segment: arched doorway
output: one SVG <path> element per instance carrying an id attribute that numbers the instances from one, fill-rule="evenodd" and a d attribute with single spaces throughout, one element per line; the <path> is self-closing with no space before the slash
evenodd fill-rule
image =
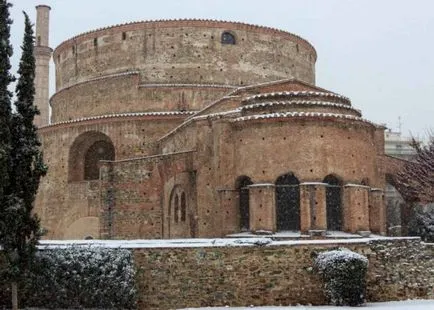
<path id="1" fill-rule="evenodd" d="M 276 213 L 277 229 L 278 231 L 289 230 L 300 230 L 300 200 L 299 181 L 292 172 L 283 175 L 278 177 L 275 183 L 276 187 Z"/>
<path id="2" fill-rule="evenodd" d="M 342 181 L 336 176 L 331 174 L 324 177 L 323 183 L 326 183 L 326 203 L 327 225 L 327 229 L 333 231 L 342 231 L 342 198 L 341 194 L 342 190 Z"/>
<path id="3" fill-rule="evenodd" d="M 236 188 L 238 192 L 239 198 L 238 206 L 239 208 L 239 225 L 240 231 L 250 231 L 250 216 L 249 195 L 249 191 L 248 186 L 254 183 L 246 176 L 242 176 L 237 179 L 236 184 Z"/>
<path id="4" fill-rule="evenodd" d="M 68 162 L 68 182 L 74 182 L 88 180 L 99 180 L 99 161 L 104 160 L 115 160 L 115 148 L 110 138 L 103 133 L 95 131 L 89 131 L 84 133 L 83 133 L 76 138 L 70 148 Z"/>

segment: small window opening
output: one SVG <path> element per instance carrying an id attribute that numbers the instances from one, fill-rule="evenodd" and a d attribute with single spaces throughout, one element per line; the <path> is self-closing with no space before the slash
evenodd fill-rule
<path id="1" fill-rule="evenodd" d="M 122 40 L 126 40 L 126 32 L 122 32 Z"/>
<path id="2" fill-rule="evenodd" d="M 221 43 L 224 44 L 230 44 L 235 45 L 236 43 L 235 37 L 232 33 L 228 32 L 223 32 L 221 38 Z"/>
<path id="3" fill-rule="evenodd" d="M 41 44 L 41 38 L 39 35 L 37 38 L 37 46 L 40 46 Z"/>
<path id="4" fill-rule="evenodd" d="M 98 45 L 98 39 L 96 38 L 95 37 L 93 43 L 95 47 Z"/>
<path id="5" fill-rule="evenodd" d="M 186 221 L 186 196 L 184 192 L 182 192 L 181 197 L 181 221 L 184 222 Z"/>
<path id="6" fill-rule="evenodd" d="M 174 205 L 174 222 L 177 223 L 178 223 L 179 219 L 179 214 L 178 216 L 179 208 L 179 202 L 178 195 L 175 196 Z"/>

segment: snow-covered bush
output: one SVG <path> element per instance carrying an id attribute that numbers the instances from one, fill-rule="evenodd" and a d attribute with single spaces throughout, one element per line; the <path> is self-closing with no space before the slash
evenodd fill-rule
<path id="1" fill-rule="evenodd" d="M 59 308 L 106 308 L 127 309 L 136 308 L 135 272 L 132 252 L 126 249 L 111 249 L 96 247 L 71 247 L 63 249 L 44 250 L 37 253 L 37 262 L 21 284 L 22 289 L 21 293 L 22 305 L 30 307 Z"/>
<path id="2" fill-rule="evenodd" d="M 434 204 L 430 204 L 425 206 L 419 206 L 415 207 L 414 217 L 409 222 L 408 234 L 411 236 L 420 236 L 423 241 L 428 242 L 434 242 Z"/>
<path id="3" fill-rule="evenodd" d="M 320 253 L 316 258 L 314 264 L 315 268 L 321 275 L 324 281 L 325 292 L 326 296 L 332 304 L 340 306 L 344 305 L 355 306 L 365 303 L 366 280 L 365 279 L 367 270 L 368 262 L 367 258 L 359 254 L 344 248 Z"/>

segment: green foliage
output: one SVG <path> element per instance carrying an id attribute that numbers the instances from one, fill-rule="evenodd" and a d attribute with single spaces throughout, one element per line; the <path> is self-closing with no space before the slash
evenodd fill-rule
<path id="1" fill-rule="evenodd" d="M 47 172 L 42 160 L 42 154 L 39 149 L 40 145 L 37 135 L 37 130 L 33 123 L 34 117 L 38 112 L 33 103 L 35 92 L 34 84 L 35 72 L 35 61 L 33 49 L 34 41 L 32 26 L 28 17 L 25 13 L 25 31 L 18 73 L 19 77 L 16 87 L 16 113 L 11 113 L 11 94 L 7 89 L 9 84 L 13 79 L 9 72 L 10 68 L 9 58 L 13 52 L 9 42 L 9 33 L 11 21 L 8 12 L 10 5 L 6 0 L 0 0 L 0 123 L 0 236 L 0 244 L 3 256 L 8 267 L 1 272 L 0 276 L 14 282 L 18 280 L 30 266 L 34 257 L 41 230 L 38 217 L 32 212 L 34 199 L 39 185 L 39 179 Z"/>
<path id="2" fill-rule="evenodd" d="M 330 302 L 334 305 L 340 306 L 344 305 L 355 306 L 365 303 L 366 280 L 366 276 L 368 261 L 366 257 L 346 249 L 337 250 L 320 253 L 315 260 L 314 264 L 316 269 L 322 276 L 324 283 L 325 293 Z"/>
<path id="3" fill-rule="evenodd" d="M 21 303 L 23 307 L 59 308 L 101 308 L 134 309 L 136 305 L 135 272 L 131 250 L 121 249 L 70 247 L 62 249 L 44 250 L 37 253 L 35 263 L 20 283 L 22 294 L 20 294 Z M 0 280 L 0 307 L 6 307 L 10 306 L 9 296 L 2 296 L 2 288 L 9 288 Z"/>
<path id="4" fill-rule="evenodd" d="M 5 0 L 0 0 L 0 125 L 0 203 L 0 207 L 5 204 L 7 199 L 5 191 L 6 192 L 9 182 L 9 163 L 10 165 L 9 155 L 11 150 L 10 141 L 11 102 L 12 95 L 8 88 L 9 84 L 14 80 L 13 76 L 9 72 L 11 68 L 10 59 L 13 52 L 10 42 L 10 25 L 13 23 L 9 16 L 9 9 L 11 5 Z M 2 228 L 0 225 L 0 239 Z"/>
<path id="5" fill-rule="evenodd" d="M 414 210 L 414 214 L 412 218 L 409 223 L 408 232 L 409 236 L 420 236 L 423 241 L 431 243 L 434 243 L 434 202 L 425 206 L 421 205 L 416 206 Z"/>

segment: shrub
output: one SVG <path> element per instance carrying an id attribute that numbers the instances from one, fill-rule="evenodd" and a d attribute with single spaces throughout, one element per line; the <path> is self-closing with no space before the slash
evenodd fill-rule
<path id="1" fill-rule="evenodd" d="M 19 283 L 21 287 L 20 296 L 22 305 L 29 307 L 60 308 L 105 308 L 128 309 L 135 308 L 136 304 L 135 273 L 132 254 L 128 249 L 111 249 L 96 247 L 69 247 L 62 249 L 44 250 L 37 252 L 36 263 L 26 276 L 23 283 Z"/>
<path id="2" fill-rule="evenodd" d="M 343 305 L 356 306 L 365 303 L 366 280 L 365 279 L 367 270 L 368 262 L 367 258 L 359 254 L 346 249 L 339 249 L 320 253 L 315 260 L 314 265 L 321 275 L 324 281 L 325 295 L 333 305 L 341 306 Z"/>
<path id="3" fill-rule="evenodd" d="M 434 204 L 429 204 L 425 206 L 420 205 L 415 207 L 415 211 L 413 216 L 409 223 L 408 234 L 411 236 L 420 236 L 423 241 L 428 242 L 434 242 Z"/>

